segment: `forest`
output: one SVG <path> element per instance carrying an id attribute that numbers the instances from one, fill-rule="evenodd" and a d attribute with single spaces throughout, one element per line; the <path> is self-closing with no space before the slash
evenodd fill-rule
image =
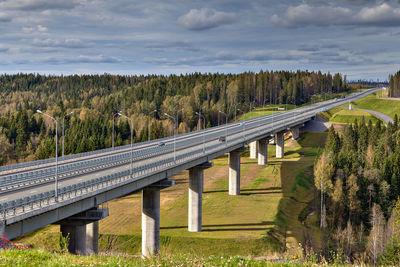
<path id="1" fill-rule="evenodd" d="M 395 74 L 390 76 L 389 91 L 389 97 L 393 97 L 397 98 L 400 97 L 400 71 L 399 71 Z"/>
<path id="2" fill-rule="evenodd" d="M 0 75 L 0 163 L 5 164 L 47 158 L 55 155 L 55 126 L 51 119 L 35 112 L 41 110 L 57 119 L 59 141 L 61 136 L 63 123 L 65 131 L 65 154 L 78 153 L 109 147 L 112 143 L 112 125 L 115 118 L 115 145 L 126 144 L 130 139 L 130 126 L 128 120 L 115 114 L 120 112 L 133 120 L 133 133 L 135 142 L 148 140 L 148 124 L 150 124 L 150 135 L 151 139 L 172 135 L 174 131 L 174 123 L 161 114 L 167 113 L 174 116 L 179 110 L 177 128 L 180 133 L 197 129 L 198 117 L 194 112 L 200 112 L 205 115 L 207 127 L 218 125 L 218 110 L 225 111 L 231 120 L 238 109 L 247 112 L 250 108 L 270 104 L 282 104 L 289 103 L 299 105 L 309 102 L 315 95 L 329 94 L 347 91 L 346 77 L 338 73 L 334 74 L 317 72 L 299 71 L 295 72 L 281 71 L 262 71 L 237 74 L 207 74 L 195 73 L 183 75 L 170 75 L 126 76 L 105 74 L 97 75 L 49 76 L 34 74 Z M 62 154 L 60 144 L 58 154 Z"/>
<path id="3" fill-rule="evenodd" d="M 363 119 L 359 122 L 347 126 L 343 133 L 337 133 L 332 126 L 329 130 L 328 138 L 324 149 L 314 167 L 315 187 L 320 191 L 320 226 L 324 231 L 324 243 L 327 250 L 341 251 L 349 261 L 368 260 L 372 263 L 377 264 L 381 255 L 381 261 L 385 260 L 384 255 L 386 250 L 396 248 L 396 254 L 400 252 L 399 240 L 400 228 L 400 201 L 397 201 L 400 191 L 400 123 L 396 114 L 393 123 L 389 123 L 386 127 L 379 122 L 375 125 L 365 123 Z"/>

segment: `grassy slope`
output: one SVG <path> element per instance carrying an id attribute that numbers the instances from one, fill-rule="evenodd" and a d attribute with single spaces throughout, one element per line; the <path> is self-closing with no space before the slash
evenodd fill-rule
<path id="1" fill-rule="evenodd" d="M 313 198 L 312 179 L 312 167 L 317 150 L 316 145 L 322 145 L 326 137 L 324 133 L 308 133 L 303 135 L 300 143 L 293 141 L 287 141 L 285 159 L 279 161 L 273 157 L 275 151 L 274 146 L 269 146 L 269 166 L 258 166 L 256 160 L 248 158 L 248 152 L 243 153 L 241 168 L 241 196 L 229 196 L 227 191 L 228 185 L 228 176 L 227 157 L 222 157 L 214 160 L 214 167 L 205 171 L 203 202 L 203 231 L 199 233 L 191 233 L 187 231 L 187 194 L 188 172 L 186 171 L 174 177 L 177 183 L 174 187 L 163 190 L 161 194 L 161 251 L 168 254 L 187 253 L 194 253 L 205 256 L 212 255 L 269 255 L 272 251 L 282 250 L 275 240 L 275 237 L 282 242 L 285 230 L 287 234 L 287 241 L 292 248 L 302 241 L 303 234 L 306 229 L 298 219 L 301 212 Z M 140 194 L 134 194 L 109 202 L 110 216 L 100 222 L 100 247 L 102 251 L 117 251 L 132 254 L 140 254 L 141 218 L 141 199 Z M 58 226 L 49 226 L 36 234 L 28 236 L 20 242 L 35 244 L 35 246 L 56 249 Z M 313 232 L 318 236 L 318 230 Z"/>
<path id="2" fill-rule="evenodd" d="M 393 118 L 396 113 L 399 115 L 400 113 L 400 101 L 395 100 L 381 99 L 377 98 L 376 93 L 375 93 L 354 102 L 354 106 L 357 108 L 367 109 L 377 111 L 387 115 Z"/>
<path id="3" fill-rule="evenodd" d="M 378 122 L 379 118 L 372 114 L 368 112 L 359 110 L 341 110 L 337 112 L 330 118 L 330 122 L 337 124 L 346 124 L 355 123 L 355 120 L 360 121 L 363 116 L 367 124 L 370 121 L 374 124 Z"/>

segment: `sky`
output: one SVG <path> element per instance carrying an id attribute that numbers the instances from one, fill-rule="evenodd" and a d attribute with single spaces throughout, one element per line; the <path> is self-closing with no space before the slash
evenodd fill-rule
<path id="1" fill-rule="evenodd" d="M 400 0 L 302 0 L 192 0 L 188 1 L 178 0 L 163 1 L 149 0 L 0 0 L 0 73 L 37 73 L 58 75 L 104 73 L 135 75 L 205 72 L 238 73 L 246 71 L 275 70 L 316 70 L 347 75 L 348 80 L 364 79 L 387 80 L 389 75 L 400 70 Z"/>

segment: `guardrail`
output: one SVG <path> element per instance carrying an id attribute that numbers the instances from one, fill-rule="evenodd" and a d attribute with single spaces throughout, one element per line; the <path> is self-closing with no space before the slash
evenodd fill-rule
<path id="1" fill-rule="evenodd" d="M 218 142 L 214 144 L 207 142 L 205 152 L 202 146 L 195 148 L 188 152 L 178 155 L 175 163 L 172 156 L 135 167 L 131 176 L 129 170 L 120 172 L 72 185 L 65 187 L 60 187 L 58 193 L 60 202 L 93 192 L 109 190 L 111 187 L 115 187 L 141 179 L 158 172 L 164 171 L 193 159 L 201 155 L 207 155 L 216 151 L 221 150 L 220 147 L 227 147 L 236 145 L 260 136 L 288 126 L 310 118 L 316 115 L 319 111 L 314 108 L 311 109 L 306 109 L 299 114 L 295 110 L 293 116 L 289 115 L 285 118 L 267 125 L 261 124 L 253 126 L 248 125 L 242 135 L 241 123 L 246 125 L 246 121 L 239 123 L 233 128 L 238 130 L 233 133 L 229 132 L 226 143 L 222 143 Z M 38 209 L 55 203 L 54 194 L 54 190 L 46 192 L 0 204 L 0 218 L 5 219 Z M 106 158 L 117 158 L 130 155 L 130 151 L 125 153 L 108 156 Z M 330 108 L 336 106 L 346 101 L 334 101 L 325 107 Z M 156 155 L 163 148 L 159 148 L 155 147 L 153 151 Z M 71 166 L 78 166 L 83 163 L 71 163 Z M 24 178 L 23 174 L 17 174 L 14 177 Z M 254 124 L 251 120 L 248 124 Z M 201 144 L 201 141 L 196 144 Z M 94 162 L 99 159 L 95 159 Z"/>

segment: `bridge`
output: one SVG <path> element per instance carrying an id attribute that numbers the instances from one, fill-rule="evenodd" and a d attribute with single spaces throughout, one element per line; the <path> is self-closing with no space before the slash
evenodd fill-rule
<path id="1" fill-rule="evenodd" d="M 267 155 L 268 144 L 272 138 L 276 144 L 276 158 L 284 158 L 284 133 L 290 131 L 293 139 L 299 138 L 299 127 L 311 120 L 323 109 L 329 109 L 366 96 L 380 89 L 376 88 L 352 94 L 343 99 L 334 99 L 290 110 L 201 130 L 193 132 L 136 144 L 100 150 L 62 157 L 57 164 L 54 158 L 5 166 L 0 167 L 0 235 L 10 240 L 50 224 L 59 224 L 62 235 L 70 237 L 68 248 L 71 253 L 90 254 L 98 252 L 98 221 L 108 216 L 108 209 L 102 205 L 113 199 L 141 191 L 142 195 L 142 255 L 148 256 L 158 252 L 159 246 L 160 216 L 160 190 L 174 185 L 174 181 L 169 178 L 185 170 L 189 170 L 189 188 L 188 231 L 197 232 L 202 230 L 202 210 L 203 170 L 213 166 L 211 160 L 225 154 L 229 155 L 229 195 L 240 195 L 240 154 L 250 147 L 250 157 L 258 159 L 258 165 L 268 164 Z"/>

